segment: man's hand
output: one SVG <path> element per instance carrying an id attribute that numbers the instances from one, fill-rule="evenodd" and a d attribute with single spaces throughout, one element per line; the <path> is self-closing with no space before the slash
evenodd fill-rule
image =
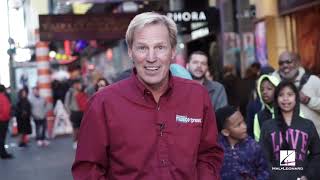
<path id="1" fill-rule="evenodd" d="M 310 97 L 306 95 L 302 92 L 300 91 L 299 95 L 300 93 L 300 99 L 301 103 L 306 104 L 308 104 L 310 100 Z"/>

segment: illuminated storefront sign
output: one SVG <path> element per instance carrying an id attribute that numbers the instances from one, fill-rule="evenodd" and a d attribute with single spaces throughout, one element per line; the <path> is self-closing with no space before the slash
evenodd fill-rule
<path id="1" fill-rule="evenodd" d="M 39 15 L 40 29 L 40 41 L 65 40 L 76 40 L 81 39 L 86 40 L 99 39 L 108 40 L 112 40 L 124 38 L 127 27 L 130 21 L 134 16 L 134 14 L 111 14 L 107 15 Z"/>
<path id="2" fill-rule="evenodd" d="M 198 11 L 186 12 L 182 12 L 178 11 L 180 12 L 169 12 L 168 11 L 167 16 L 171 18 L 176 22 L 192 22 L 207 21 L 207 19 L 206 15 L 204 11 Z"/>

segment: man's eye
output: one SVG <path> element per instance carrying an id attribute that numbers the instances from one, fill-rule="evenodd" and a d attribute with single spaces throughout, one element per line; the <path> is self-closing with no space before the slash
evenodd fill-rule
<path id="1" fill-rule="evenodd" d="M 164 46 L 157 46 L 158 51 L 159 50 L 163 50 L 164 48 Z"/>
<path id="2" fill-rule="evenodd" d="M 146 47 L 144 46 L 140 46 L 139 45 L 138 50 L 146 50 Z"/>

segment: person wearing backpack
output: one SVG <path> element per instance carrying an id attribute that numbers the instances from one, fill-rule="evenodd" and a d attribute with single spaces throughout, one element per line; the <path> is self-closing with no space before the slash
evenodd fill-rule
<path id="1" fill-rule="evenodd" d="M 300 56 L 296 53 L 285 51 L 279 56 L 278 63 L 280 68 L 271 75 L 276 76 L 279 80 L 292 81 L 299 90 L 300 102 L 300 109 L 304 118 L 312 120 L 316 127 L 318 133 L 320 136 L 320 78 L 307 72 L 300 64 Z"/>
<path id="2" fill-rule="evenodd" d="M 10 159 L 14 157 L 5 150 L 5 144 L 6 136 L 8 128 L 8 124 L 10 119 L 11 108 L 11 104 L 8 98 L 5 93 L 5 86 L 1 84 L 0 85 L 0 158 L 3 159 Z"/>
<path id="3" fill-rule="evenodd" d="M 76 149 L 77 147 L 78 136 L 78 132 L 80 127 L 84 111 L 86 107 L 87 97 L 84 93 L 83 90 L 83 86 L 80 79 L 76 79 L 72 80 L 72 85 L 71 87 L 66 94 L 64 103 L 67 111 L 69 113 L 73 128 L 73 148 Z"/>

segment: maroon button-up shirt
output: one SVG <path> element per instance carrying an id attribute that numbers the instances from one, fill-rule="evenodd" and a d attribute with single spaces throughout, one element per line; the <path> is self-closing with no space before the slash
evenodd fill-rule
<path id="1" fill-rule="evenodd" d="M 152 180 L 212 180 L 219 179 L 223 156 L 223 151 L 217 142 L 217 130 L 215 117 L 207 90 L 199 84 L 193 81 L 170 76 L 169 88 L 160 98 L 159 103 L 155 102 L 152 95 L 137 78 L 134 73 L 130 78 L 109 86 L 99 92 L 91 99 L 80 128 L 77 152 L 72 169 L 73 176 L 75 180 Z"/>

